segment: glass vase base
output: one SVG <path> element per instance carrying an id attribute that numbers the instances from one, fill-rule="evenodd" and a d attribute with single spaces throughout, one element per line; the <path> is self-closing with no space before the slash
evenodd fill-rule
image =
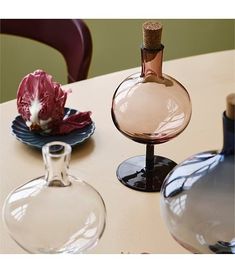
<path id="1" fill-rule="evenodd" d="M 130 188 L 138 191 L 149 192 L 159 192 L 164 180 L 167 175 L 177 164 L 173 161 L 167 158 L 159 156 L 154 156 L 154 168 L 151 170 L 146 170 L 146 156 L 144 155 L 142 156 L 137 156 L 130 158 L 126 160 L 120 164 L 117 170 L 117 177 L 121 183 Z"/>

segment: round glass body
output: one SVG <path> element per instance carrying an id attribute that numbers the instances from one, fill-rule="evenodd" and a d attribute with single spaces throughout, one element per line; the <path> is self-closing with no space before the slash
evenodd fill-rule
<path id="1" fill-rule="evenodd" d="M 105 227 L 106 212 L 103 200 L 99 193 L 92 187 L 78 178 L 67 174 L 67 165 L 69 160 L 71 148 L 69 145 L 61 142 L 52 142 L 43 147 L 44 159 L 46 167 L 46 175 L 32 180 L 16 189 L 6 198 L 3 210 L 5 223 L 11 236 L 22 248 L 31 253 L 82 253 L 96 244 L 102 235 Z"/>
<path id="2" fill-rule="evenodd" d="M 234 159 L 234 154 L 227 155 L 216 151 L 208 151 L 210 152 L 201 153 L 191 157 L 180 164 L 168 175 L 163 185 L 161 192 L 161 213 L 168 228 L 173 237 L 185 248 L 194 253 L 235 253 L 235 214 Z"/>
<path id="3" fill-rule="evenodd" d="M 156 77 L 152 74 L 141 78 L 140 73 L 136 73 L 124 80 L 117 89 L 114 94 L 112 104 L 112 116 L 114 123 L 118 130 L 131 139 L 140 143 L 157 144 L 165 142 L 175 137 L 183 131 L 187 126 L 191 117 L 191 105 L 190 98 L 187 91 L 178 81 L 167 75 L 163 74 L 162 77 Z"/>

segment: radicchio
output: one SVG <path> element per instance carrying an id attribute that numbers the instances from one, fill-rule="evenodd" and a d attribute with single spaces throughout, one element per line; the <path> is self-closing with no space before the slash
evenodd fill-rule
<path id="1" fill-rule="evenodd" d="M 47 134 L 65 134 L 79 128 L 82 128 L 92 122 L 91 117 L 90 119 L 91 112 L 79 112 L 67 118 L 63 119 L 64 115 L 64 108 L 66 101 L 68 92 L 63 90 L 62 89 L 60 84 L 53 81 L 52 76 L 41 70 L 36 70 L 36 71 L 25 76 L 19 86 L 17 94 L 17 105 L 18 111 L 31 131 L 40 132 Z"/>

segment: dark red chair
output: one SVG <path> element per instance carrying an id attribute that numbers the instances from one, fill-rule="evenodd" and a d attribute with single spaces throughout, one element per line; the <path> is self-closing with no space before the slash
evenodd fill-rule
<path id="1" fill-rule="evenodd" d="M 48 45 L 58 50 L 64 57 L 67 65 L 68 77 L 68 81 L 69 83 L 81 80 L 88 78 L 87 77 L 92 55 L 92 40 L 90 32 L 85 22 L 79 19 L 1 19 L 0 33 L 15 35 L 32 39 Z"/>

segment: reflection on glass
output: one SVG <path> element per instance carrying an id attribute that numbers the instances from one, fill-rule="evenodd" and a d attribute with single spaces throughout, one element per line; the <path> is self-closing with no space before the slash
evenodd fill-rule
<path id="1" fill-rule="evenodd" d="M 182 245 L 189 250 L 195 253 L 235 253 L 235 209 L 234 164 L 234 155 L 226 156 L 215 151 L 195 155 L 176 167 L 168 176 L 162 188 L 161 195 L 161 207 L 162 215 L 172 236 Z"/>
<path id="2" fill-rule="evenodd" d="M 191 117 L 191 104 L 189 95 L 187 91 L 178 81 L 171 77 L 161 73 L 162 65 L 163 45 L 158 49 L 148 50 L 144 48 L 141 49 L 142 55 L 142 72 L 131 75 L 119 85 L 113 96 L 111 113 L 113 121 L 117 129 L 125 136 L 132 140 L 146 145 L 146 156 L 137 156 L 126 160 L 120 164 L 117 170 L 117 176 L 121 183 L 133 189 L 143 191 L 151 192 L 160 191 L 161 186 L 165 177 L 176 164 L 175 162 L 170 159 L 163 157 L 154 155 L 154 145 L 166 142 L 179 135 L 187 126 Z"/>
<path id="3" fill-rule="evenodd" d="M 225 253 L 230 254 L 235 253 L 235 160 L 234 151 L 235 137 L 234 132 L 235 120 L 235 94 L 229 94 L 226 99 L 226 110 L 223 114 L 223 148 L 219 151 L 209 151 L 197 154 L 187 159 L 173 169 L 166 178 L 161 190 L 161 210 L 163 218 L 172 236 L 184 247 L 190 251 L 196 253 Z"/>
<path id="4" fill-rule="evenodd" d="M 152 143 L 157 144 L 165 142 L 179 134 L 187 125 L 190 119 L 191 114 L 189 97 L 187 91 L 182 86 L 182 85 L 172 78 L 166 75 L 163 76 L 173 83 L 167 87 L 163 84 L 152 82 L 148 82 L 138 74 L 135 74 L 126 80 L 129 84 L 122 83 L 119 87 L 114 96 L 112 108 L 112 114 L 115 124 L 119 130 L 127 136 L 136 141 L 141 143 L 150 141 Z M 133 82 L 133 87 L 129 87 L 131 82 Z"/>
<path id="5" fill-rule="evenodd" d="M 102 198 L 98 192 L 91 186 L 77 178 L 68 174 L 68 171 L 71 149 L 69 145 L 62 142 L 52 142 L 43 147 L 43 155 L 46 171 L 45 176 L 37 178 L 14 190 L 8 197 L 5 202 L 3 210 L 4 220 L 8 230 L 13 239 L 23 248 L 27 251 L 33 253 L 82 253 L 88 249 L 96 245 L 103 233 L 105 227 L 106 213 L 105 206 Z"/>

